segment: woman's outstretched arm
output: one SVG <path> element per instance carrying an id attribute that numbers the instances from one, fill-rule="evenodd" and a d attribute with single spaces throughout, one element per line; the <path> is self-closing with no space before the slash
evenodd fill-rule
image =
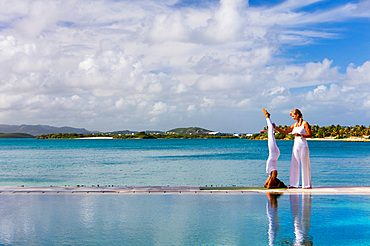
<path id="1" fill-rule="evenodd" d="M 274 129 L 278 131 L 280 133 L 286 135 L 292 132 L 294 127 L 293 126 L 293 125 L 286 130 L 283 130 L 279 128 L 274 124 Z"/>

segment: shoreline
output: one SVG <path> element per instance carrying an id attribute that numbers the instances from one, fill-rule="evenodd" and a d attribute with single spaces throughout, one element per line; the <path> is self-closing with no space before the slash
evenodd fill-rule
<path id="1" fill-rule="evenodd" d="M 335 139 L 334 137 L 328 137 L 324 138 L 306 138 L 307 141 L 336 141 L 353 142 L 370 142 L 370 139 L 366 138 L 355 137 L 339 139 Z M 276 141 L 294 141 L 294 139 L 276 139 Z M 258 140 L 256 141 L 263 140 L 269 140 L 266 138 L 262 139 L 249 139 L 252 140 Z"/>
<path id="2" fill-rule="evenodd" d="M 76 139 L 87 139 L 92 140 L 107 139 L 115 139 L 112 137 L 84 137 L 80 138 L 73 138 Z"/>
<path id="3" fill-rule="evenodd" d="M 307 138 L 308 141 L 340 141 L 357 142 L 370 142 L 370 139 L 363 138 L 357 137 L 353 137 L 340 139 L 336 139 L 332 137 L 327 137 L 325 138 L 313 138 L 309 139 Z"/>

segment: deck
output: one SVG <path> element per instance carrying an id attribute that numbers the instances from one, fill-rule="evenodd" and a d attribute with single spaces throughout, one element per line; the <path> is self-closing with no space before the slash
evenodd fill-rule
<path id="1" fill-rule="evenodd" d="M 351 194 L 364 195 L 370 195 L 370 186 L 335 186 L 315 187 L 312 189 L 267 189 L 260 187 L 209 187 L 187 186 L 94 186 L 90 187 L 82 186 L 61 186 L 39 187 L 25 187 L 3 186 L 0 189 L 0 195 L 5 194 L 87 194 L 91 193 L 100 194 L 148 194 L 248 194 L 267 193 L 271 192 L 275 193 L 292 194 L 297 193 L 326 194 L 330 195 L 339 194 L 347 195 Z"/>

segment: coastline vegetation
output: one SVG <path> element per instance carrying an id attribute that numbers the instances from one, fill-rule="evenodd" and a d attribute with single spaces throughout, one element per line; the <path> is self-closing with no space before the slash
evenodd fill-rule
<path id="1" fill-rule="evenodd" d="M 319 138 L 317 139 L 331 137 L 335 139 L 344 139 L 352 137 L 357 137 L 366 139 L 370 139 L 369 134 L 370 136 L 370 124 L 367 128 L 363 125 L 347 126 L 333 125 L 329 126 L 321 127 L 317 125 L 312 125 L 311 128 L 312 134 L 312 138 Z M 254 134 L 248 138 L 254 140 L 267 139 L 268 135 L 266 134 L 267 129 L 265 126 L 264 130 L 259 133 Z M 275 133 L 275 139 L 280 140 L 293 140 L 295 135 L 284 135 L 280 133 Z M 279 125 L 278 127 L 284 130 L 291 126 L 283 126 Z"/>
<path id="2" fill-rule="evenodd" d="M 94 135 L 86 135 L 74 133 L 57 133 L 55 134 L 49 134 L 37 136 L 36 139 L 72 139 L 81 138 L 90 137 Z"/>
<path id="3" fill-rule="evenodd" d="M 265 127 L 263 131 L 252 135 L 242 134 L 237 135 L 225 133 L 211 134 L 208 130 L 201 131 L 198 129 L 194 130 L 194 126 L 190 128 L 188 128 L 190 132 L 185 132 L 186 128 L 180 128 L 176 131 L 172 130 L 165 133 L 142 132 L 127 134 L 96 133 L 87 135 L 74 133 L 62 133 L 42 135 L 35 138 L 40 139 L 70 139 L 107 137 L 115 139 L 194 139 L 199 138 L 214 139 L 237 138 L 247 138 L 253 140 L 260 140 L 267 139 L 268 136 L 266 132 L 267 128 Z M 311 126 L 312 134 L 312 138 L 322 139 L 330 137 L 334 139 L 344 139 L 352 137 L 356 137 L 366 139 L 370 139 L 370 126 L 366 127 L 362 125 L 348 126 L 333 125 L 322 127 L 315 125 Z M 280 133 L 276 133 L 274 137 L 278 140 L 293 140 L 295 135 L 284 135 Z M 291 126 L 281 126 L 277 126 L 282 129 L 286 129 Z"/>
<path id="4" fill-rule="evenodd" d="M 205 138 L 209 139 L 210 138 L 214 139 L 229 138 L 240 138 L 229 134 L 213 135 L 203 135 L 181 134 L 173 134 L 175 133 L 167 134 L 145 133 L 144 131 L 135 134 L 131 134 L 113 135 L 107 134 L 101 133 L 103 134 L 86 135 L 70 133 L 70 134 L 63 133 L 42 135 L 35 138 L 40 139 L 68 139 L 89 138 L 110 137 L 114 139 L 188 139 Z"/>

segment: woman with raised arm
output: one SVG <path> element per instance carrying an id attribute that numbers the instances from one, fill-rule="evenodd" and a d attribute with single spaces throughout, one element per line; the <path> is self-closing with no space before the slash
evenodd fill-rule
<path id="1" fill-rule="evenodd" d="M 286 130 L 283 130 L 275 126 L 275 130 L 285 135 L 292 133 L 295 135 L 294 143 L 293 147 L 289 182 L 290 184 L 289 188 L 298 188 L 300 179 L 300 165 L 301 163 L 302 183 L 302 188 L 307 189 L 312 189 L 311 180 L 311 170 L 310 163 L 309 150 L 306 138 L 311 138 L 312 136 L 310 125 L 304 120 L 301 111 L 297 109 L 295 109 L 290 112 L 291 118 L 297 122 Z"/>

